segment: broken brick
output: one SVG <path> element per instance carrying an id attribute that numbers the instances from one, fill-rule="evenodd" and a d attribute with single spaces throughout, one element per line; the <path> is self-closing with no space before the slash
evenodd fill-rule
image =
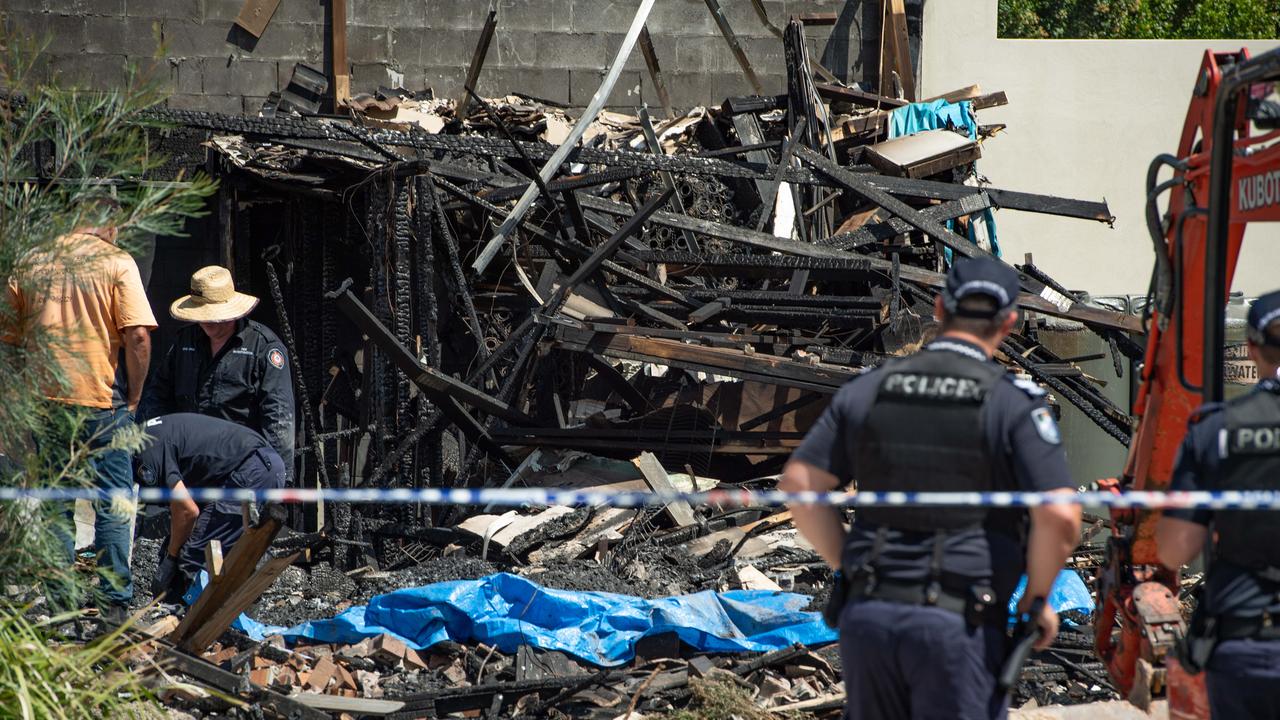
<path id="1" fill-rule="evenodd" d="M 343 664 L 336 664 L 337 672 L 336 676 L 339 687 L 353 690 L 358 689 L 359 685 L 350 671 Z"/>
<path id="2" fill-rule="evenodd" d="M 419 670 L 428 669 L 429 665 L 429 661 L 422 658 L 418 651 L 412 648 L 406 647 L 403 659 L 405 668 L 409 670 Z"/>
<path id="3" fill-rule="evenodd" d="M 307 685 L 312 688 L 318 691 L 323 692 L 337 672 L 337 666 L 333 661 L 328 658 L 322 658 L 315 665 L 309 677 Z"/>
<path id="4" fill-rule="evenodd" d="M 257 685 L 264 687 L 270 686 L 275 676 L 276 668 L 272 666 L 254 669 L 250 672 L 249 677 L 251 682 Z"/>
<path id="5" fill-rule="evenodd" d="M 402 641 L 387 634 L 383 634 L 373 639 L 369 656 L 376 661 L 389 666 L 397 666 L 403 658 L 407 647 Z"/>

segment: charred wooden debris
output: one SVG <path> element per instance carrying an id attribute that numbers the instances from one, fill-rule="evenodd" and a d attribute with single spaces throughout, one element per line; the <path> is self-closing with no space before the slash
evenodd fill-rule
<path id="1" fill-rule="evenodd" d="M 531 180 L 571 120 L 563 109 L 520 96 L 471 103 L 468 117 L 454 117 L 451 102 L 390 95 L 345 119 L 313 117 L 242 118 L 169 110 L 165 118 L 205 134 L 223 184 L 220 221 L 224 256 L 247 285 L 267 286 L 295 362 L 304 418 L 308 483 L 382 487 L 479 485 L 506 482 L 532 448 L 573 449 L 625 458 L 650 450 L 670 469 L 694 468 L 721 478 L 757 477 L 774 472 L 831 393 L 862 369 L 916 348 L 932 332 L 931 305 L 949 257 L 990 255 L 992 208 L 1104 223 L 1112 219 L 1105 204 L 1001 189 L 976 182 L 973 159 L 990 127 L 978 126 L 979 142 L 945 129 L 883 141 L 893 99 L 802 80 L 797 70 L 787 96 L 736 98 L 668 120 L 603 112 L 551 181 Z M 1082 323 L 1108 340 L 1117 368 L 1138 354 L 1129 333 L 1141 329 L 1141 318 L 1096 306 L 1029 263 L 1020 266 L 1026 322 L 1004 347 L 1001 359 L 1079 409 L 1122 444 L 1128 441 L 1128 415 L 1102 395 L 1089 377 L 1036 342 L 1041 320 L 1050 316 Z M 957 137 L 965 150 L 921 157 L 883 148 L 935 132 Z M 534 207 L 504 238 L 495 233 L 531 182 L 541 186 Z M 1005 101 L 972 88 L 948 96 L 978 108 Z"/>
<path id="2" fill-rule="evenodd" d="M 234 268 L 238 285 L 262 289 L 292 357 L 302 430 L 300 485 L 387 488 L 544 485 L 636 490 L 770 487 L 783 462 L 838 388 L 863 369 L 918 348 L 933 334 L 932 307 L 949 259 L 998 253 L 993 210 L 1054 215 L 1067 221 L 1112 222 L 1107 204 L 993 187 L 975 171 L 984 144 L 1003 127 L 977 124 L 973 114 L 1007 99 L 971 86 L 939 97 L 972 122 L 909 134 L 895 128 L 894 113 L 908 102 L 814 76 L 799 22 L 786 28 L 788 84 L 784 95 L 740 97 L 683 114 L 601 112 L 547 180 L 537 173 L 570 134 L 572 111 L 529 97 L 440 99 L 391 90 L 355 99 L 344 117 L 288 114 L 243 118 L 169 109 L 156 117 L 179 127 L 168 136 L 209 148 L 205 167 L 222 177 L 216 224 L 222 261 Z M 282 623 L 332 615 L 358 599 L 395 587 L 509 570 L 550 583 L 651 595 L 747 587 L 780 588 L 824 596 L 830 573 L 776 508 L 693 507 L 678 503 L 651 510 L 327 505 L 299 522 L 322 532 L 272 566 L 281 579 L 236 604 Z M 705 656 L 657 643 L 629 666 L 601 670 L 557 654 L 458 645 L 417 652 L 386 642 L 284 647 L 222 632 L 223 624 L 181 652 L 153 639 L 177 673 L 283 716 L 624 716 L 681 707 L 719 686 L 744 691 L 761 713 L 798 712 L 835 717 L 842 698 L 834 655 L 799 647 L 762 656 Z M 1141 352 L 1129 335 L 1142 329 L 1141 318 L 1095 305 L 1029 262 L 1019 265 L 1024 321 L 998 357 L 1127 445 L 1130 420 L 1070 358 L 1057 357 L 1037 340 L 1049 317 L 1082 324 L 1106 340 L 1118 373 Z M 1066 632 L 1059 652 L 1033 662 L 1019 698 L 1063 702 L 1114 696 L 1099 665 L 1083 654 L 1082 634 Z M 512 210 L 527 191 L 536 197 L 526 214 Z M 192 696 L 189 706 L 222 702 Z M 330 591 L 312 584 L 336 576 Z"/>

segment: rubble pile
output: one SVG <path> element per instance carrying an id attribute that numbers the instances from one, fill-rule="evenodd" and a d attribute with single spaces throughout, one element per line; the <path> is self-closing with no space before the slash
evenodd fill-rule
<path id="1" fill-rule="evenodd" d="M 972 86 L 916 103 L 814 75 L 799 19 L 784 32 L 789 86 L 784 95 L 737 97 L 683 114 L 600 112 L 558 165 L 539 175 L 578 122 L 572 110 L 523 95 L 458 102 L 391 88 L 355 98 L 339 117 L 292 113 L 279 104 L 253 119 L 174 110 L 154 114 L 208 147 L 207 166 L 222 178 L 216 223 L 240 286 L 268 288 L 264 310 L 289 348 L 300 405 L 300 485 L 310 487 L 559 487 L 607 492 L 772 488 L 782 464 L 838 388 L 863 369 L 918 348 L 933 335 L 933 298 L 951 258 L 1000 254 L 995 209 L 1110 223 L 1107 204 L 996 188 L 976 171 L 984 146 L 1004 128 L 977 123 L 980 110 L 1007 103 L 1004 94 Z M 452 642 L 417 651 L 388 636 L 348 643 L 282 645 L 227 630 L 239 612 L 281 627 L 331 617 L 401 588 L 509 572 L 549 587 L 657 598 L 703 591 L 749 590 L 810 595 L 817 611 L 829 593 L 830 572 L 778 508 L 693 506 L 679 502 L 651 509 L 328 504 L 291 510 L 291 533 L 270 519 L 249 559 L 232 559 L 155 651 L 170 659 L 167 671 L 209 691 L 177 690 L 167 699 L 193 713 L 221 713 L 237 697 L 284 716 L 642 717 L 745 696 L 755 713 L 836 717 L 843 696 L 833 648 L 792 647 L 760 655 L 695 653 L 670 636 L 647 636 L 625 666 L 601 668 L 555 651 Z M 1130 420 L 1071 359 L 1056 356 L 1037 341 L 1047 316 L 1081 323 L 1107 340 L 1117 371 L 1140 354 L 1128 333 L 1141 330 L 1140 318 L 1099 307 L 1028 262 L 1019 265 L 1025 320 L 997 358 L 1127 445 Z M 1114 697 L 1081 626 L 1028 666 L 1017 700 L 1062 703 Z M 139 540 L 138 557 L 155 556 L 154 538 Z"/>

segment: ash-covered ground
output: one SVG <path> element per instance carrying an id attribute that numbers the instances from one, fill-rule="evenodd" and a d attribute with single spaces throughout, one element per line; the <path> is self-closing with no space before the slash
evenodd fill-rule
<path id="1" fill-rule="evenodd" d="M 475 579 L 503 571 L 525 576 L 546 587 L 566 590 L 607 592 L 654 598 L 710 590 L 726 590 L 740 587 L 735 563 L 722 551 L 695 558 L 681 544 L 663 545 L 644 540 L 620 547 L 600 559 L 560 560 L 541 564 L 496 552 L 482 560 L 482 544 L 478 543 L 453 549 L 447 556 L 441 548 L 428 548 L 421 562 L 387 571 L 366 563 L 348 572 L 336 567 L 332 556 L 322 551 L 314 563 L 289 567 L 250 610 L 249 615 L 262 623 L 284 626 L 331 617 L 354 605 L 366 604 L 375 595 L 439 582 Z M 751 561 L 766 570 L 770 564 L 793 564 L 797 569 L 794 585 L 787 590 L 817 596 L 810 609 L 820 610 L 830 592 L 830 574 L 812 554 L 791 547 L 785 552 Z M 133 568 L 135 589 L 134 608 L 151 602 L 151 586 L 162 542 L 154 529 L 135 540 Z"/>

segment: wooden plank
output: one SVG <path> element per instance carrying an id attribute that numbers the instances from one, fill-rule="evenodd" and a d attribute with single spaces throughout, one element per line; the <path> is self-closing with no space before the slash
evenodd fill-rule
<path id="1" fill-rule="evenodd" d="M 632 461 L 642 473 L 647 484 L 652 491 L 662 493 L 673 493 L 677 491 L 658 459 L 650 452 L 645 451 Z M 664 509 L 671 517 L 678 527 L 682 527 L 697 524 L 697 517 L 689 503 L 684 500 L 676 500 L 665 505 Z"/>
<path id="2" fill-rule="evenodd" d="M 211 581 L 185 615 L 178 627 L 168 639 L 176 645 L 180 645 L 206 624 L 252 574 L 259 561 L 281 529 L 283 512 L 278 506 L 268 506 L 272 509 L 264 514 L 259 524 L 246 530 L 227 556 L 222 574 Z"/>
<path id="3" fill-rule="evenodd" d="M 249 609 L 274 582 L 279 575 L 304 554 L 300 551 L 288 555 L 272 559 L 255 572 L 229 596 L 201 626 L 193 630 L 189 638 L 178 644 L 179 648 L 185 651 L 198 654 L 208 647 L 224 633 L 241 613 Z"/>
<path id="4" fill-rule="evenodd" d="M 892 52 L 892 67 L 897 70 L 906 100 L 913 101 L 917 98 L 913 66 L 911 59 L 908 30 L 904 0 L 885 0 L 885 25 L 882 31 L 885 35 L 885 47 Z M 884 86 L 882 78 L 881 94 L 886 94 Z"/>
<path id="5" fill-rule="evenodd" d="M 654 86 L 659 102 L 668 118 L 675 118 L 676 116 L 654 46 L 646 24 L 642 29 L 638 43 L 642 53 L 650 79 Z"/>
<path id="6" fill-rule="evenodd" d="M 763 86 L 754 71 L 736 35 L 729 24 L 718 1 L 719 0 L 704 0 L 716 23 L 721 33 L 742 70 L 747 80 L 757 95 L 764 95 Z"/>
<path id="7" fill-rule="evenodd" d="M 223 567 L 223 553 L 221 541 L 217 540 L 210 540 L 205 548 L 205 567 L 211 579 L 215 579 L 222 575 Z"/>
<path id="8" fill-rule="evenodd" d="M 334 76 L 333 89 L 334 93 L 333 97 L 335 109 L 344 107 L 350 97 L 350 69 L 347 56 L 346 11 L 346 0 L 330 0 L 332 65 Z"/>
<path id="9" fill-rule="evenodd" d="M 974 84 L 942 94 L 923 99 L 921 102 L 931 102 L 942 99 L 951 102 L 958 102 L 964 100 L 969 100 L 977 97 L 982 94 L 981 87 L 979 84 Z"/>
<path id="10" fill-rule="evenodd" d="M 834 12 L 812 12 L 810 13 L 802 13 L 794 16 L 794 18 L 807 25 L 820 26 L 830 26 L 835 25 L 838 19 L 838 14 Z"/>
<path id="11" fill-rule="evenodd" d="M 1007 97 L 1004 91 L 997 92 L 988 94 L 977 97 L 972 100 L 972 106 L 975 110 L 1007 105 L 1008 103 Z"/>
<path id="12" fill-rule="evenodd" d="M 744 590 L 763 590 L 777 592 L 781 592 L 782 588 L 774 581 L 754 566 L 752 565 L 745 565 L 737 569 L 737 574 L 739 582 Z"/>
<path id="13" fill-rule="evenodd" d="M 270 21 L 280 3 L 280 0 L 246 0 L 234 22 L 256 38 L 260 38 Z"/>
<path id="14" fill-rule="evenodd" d="M 359 716 L 379 716 L 395 713 L 404 707 L 405 702 L 398 700 L 373 699 L 321 694 L 302 693 L 292 697 L 296 702 L 313 709 L 327 712 L 346 713 Z"/>
<path id="15" fill-rule="evenodd" d="M 828 100 L 842 101 L 864 107 L 893 109 L 907 105 L 908 101 L 873 93 L 864 92 L 853 88 L 849 88 L 827 83 L 815 82 L 815 88 L 818 94 Z"/>
<path id="16" fill-rule="evenodd" d="M 974 141 L 949 130 L 928 130 L 904 136 L 866 147 L 864 153 L 865 160 L 885 174 L 912 178 L 927 177 L 970 162 L 981 156 L 979 145 Z"/>
<path id="17" fill-rule="evenodd" d="M 467 88 L 474 90 L 496 28 L 497 6 L 491 5 L 467 71 L 466 78 L 455 102 L 455 117 L 460 119 L 465 118 L 470 98 Z"/>

